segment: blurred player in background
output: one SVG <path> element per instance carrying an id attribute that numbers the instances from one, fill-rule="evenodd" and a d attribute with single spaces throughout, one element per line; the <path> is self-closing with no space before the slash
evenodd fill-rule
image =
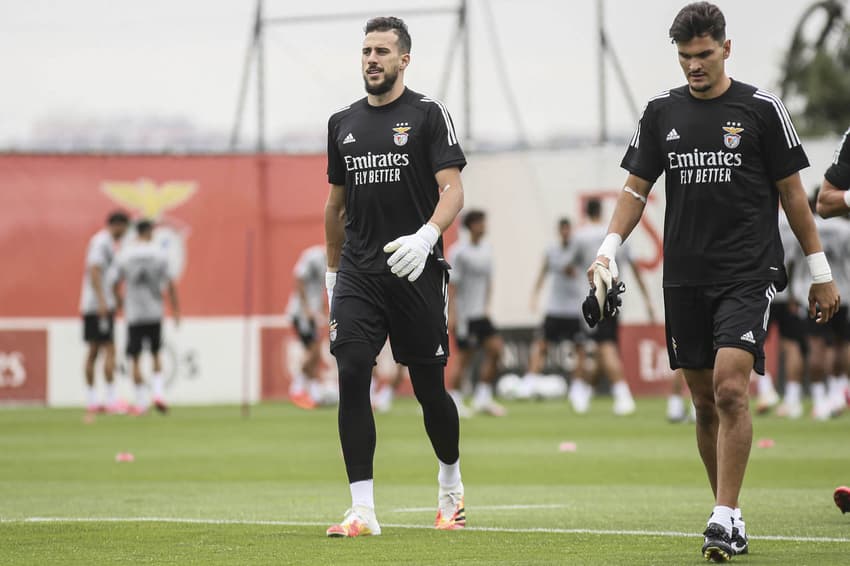
<path id="1" fill-rule="evenodd" d="M 685 400 L 682 394 L 685 388 L 685 380 L 681 369 L 676 369 L 671 382 L 671 389 L 667 401 L 666 417 L 669 422 L 674 423 L 681 423 L 696 420 L 695 408 L 692 402 L 687 403 L 690 407 L 690 414 L 687 409 Z"/>
<path id="2" fill-rule="evenodd" d="M 826 324 L 839 307 L 839 295 L 819 240 L 798 171 L 809 164 L 783 103 L 774 95 L 729 78 L 724 69 L 732 47 L 725 34 L 725 17 L 714 4 L 700 2 L 687 5 L 677 15 L 669 31 L 688 85 L 663 92 L 648 101 L 621 165 L 630 172 L 604 241 L 587 273 L 592 287 L 594 278 L 617 278 L 616 250 L 638 224 L 654 181 L 664 172 L 667 186 L 664 231 L 664 290 L 668 351 L 671 368 L 683 370 L 697 410 L 697 443 L 716 502 L 705 531 L 702 553 L 706 559 L 723 562 L 748 551 L 748 541 L 739 505 L 739 495 L 752 443 L 752 425 L 748 399 L 750 372 L 764 373 L 764 348 L 770 304 L 777 286 L 783 288 L 786 280 L 777 215 L 779 198 L 806 257 L 813 280 L 806 302 L 811 316 Z"/>
<path id="3" fill-rule="evenodd" d="M 506 410 L 493 399 L 493 385 L 496 379 L 504 348 L 503 340 L 493 325 L 488 313 L 492 286 L 492 253 L 489 243 L 484 240 L 486 232 L 486 214 L 480 210 L 469 210 L 464 217 L 463 224 L 469 235 L 468 241 L 455 243 L 449 252 L 449 262 L 451 266 L 449 285 L 449 328 L 453 329 L 459 351 L 456 356 L 456 362 L 447 379 L 449 393 L 455 401 L 460 417 L 469 416 L 470 410 L 465 405 L 459 388 L 463 377 L 469 368 L 476 351 L 483 351 L 483 358 L 479 370 L 479 378 L 475 386 L 471 410 L 495 416 L 505 416 Z"/>
<path id="4" fill-rule="evenodd" d="M 395 360 L 408 367 L 414 392 L 422 408 L 425 427 L 439 462 L 436 529 L 453 529 L 465 527 L 464 491 L 459 464 L 459 422 L 456 406 L 444 387 L 444 368 L 448 357 L 447 304 L 448 265 L 442 257 L 441 233 L 449 227 L 464 205 L 460 172 L 466 161 L 447 110 L 440 102 L 404 87 L 404 72 L 410 61 L 410 35 L 402 19 L 384 16 L 367 21 L 361 53 L 361 70 L 368 96 L 331 115 L 328 126 L 328 179 L 331 186 L 325 212 L 328 269 L 326 287 L 331 307 L 330 342 L 339 370 L 340 397 L 338 427 L 353 502 L 342 522 L 327 529 L 327 536 L 336 537 L 380 534 L 373 498 L 373 463 L 376 440 L 375 423 L 370 401 L 370 384 L 374 362 L 388 336 Z"/>
<path id="5" fill-rule="evenodd" d="M 799 304 L 788 288 L 777 292 L 770 308 L 770 324 L 776 324 L 780 339 L 780 353 L 785 379 L 784 397 L 776 412 L 780 416 L 795 419 L 801 417 L 803 412 L 802 399 L 802 379 L 804 368 L 804 352 L 806 348 L 806 321 Z M 785 264 L 790 279 L 796 273 L 805 273 L 806 268 L 803 264 L 799 246 L 784 211 L 780 211 L 779 222 L 779 232 L 786 259 Z M 774 405 L 778 396 L 770 376 L 766 371 L 764 375 L 758 377 L 758 395 L 757 412 L 764 413 Z"/>
<path id="6" fill-rule="evenodd" d="M 593 331 L 581 323 L 586 335 L 585 341 L 596 343 L 597 372 L 606 375 L 610 382 L 613 399 L 613 411 L 615 415 L 622 416 L 632 414 L 636 407 L 622 366 L 618 345 L 618 334 L 619 320 L 616 316 L 602 320 Z M 588 223 L 576 230 L 573 240 L 575 245 L 570 265 L 575 271 L 583 271 L 584 266 L 589 265 L 594 259 L 600 246 L 606 237 L 607 229 L 601 218 L 602 204 L 599 199 L 592 198 L 587 201 L 585 211 Z M 590 381 L 578 377 L 571 383 L 569 398 L 574 410 L 581 414 L 588 410 L 593 391 Z M 632 259 L 629 246 L 623 245 L 619 249 L 617 254 L 621 264 L 629 265 L 645 303 L 650 321 L 654 323 L 655 317 L 650 298 L 641 274 Z"/>
<path id="7" fill-rule="evenodd" d="M 128 335 L 126 352 L 132 363 L 132 373 L 136 391 L 136 402 L 130 409 L 131 414 L 144 414 L 148 408 L 148 398 L 140 361 L 141 353 L 146 343 L 153 360 L 153 372 L 151 381 L 154 407 L 163 414 L 168 410 L 164 395 L 164 376 L 162 370 L 160 351 L 162 341 L 163 291 L 167 289 L 174 325 L 179 325 L 180 315 L 177 291 L 169 271 L 168 258 L 165 251 L 153 242 L 153 223 L 147 219 L 136 222 L 137 240 L 125 248 L 119 255 L 116 262 L 114 289 L 115 295 L 119 296 L 121 282 L 126 284 L 123 306 L 124 314 L 128 327 Z"/>
<path id="8" fill-rule="evenodd" d="M 819 324 L 811 318 L 805 321 L 808 350 L 808 369 L 813 407 L 812 415 L 815 420 L 826 420 L 844 410 L 846 402 L 845 393 L 850 343 L 850 326 L 847 306 L 842 304 L 827 324 Z M 816 216 L 815 223 L 836 284 L 840 293 L 850 296 L 850 225 L 844 218 L 824 219 Z M 805 304 L 808 279 L 804 270 L 795 271 L 791 287 L 798 303 Z M 818 195 L 817 190 L 809 202 L 814 212 Z"/>
<path id="9" fill-rule="evenodd" d="M 84 370 L 85 374 L 87 411 L 91 413 L 104 410 L 117 413 L 122 410 L 117 401 L 114 382 L 115 352 L 114 341 L 114 312 L 117 306 L 115 297 L 107 279 L 114 260 L 117 248 L 128 227 L 129 217 L 123 212 L 117 211 L 108 215 L 107 226 L 96 233 L 89 241 L 86 254 L 84 274 L 81 293 L 80 308 L 83 320 L 84 339 L 88 347 Z M 104 352 L 104 371 L 106 383 L 106 392 L 104 404 L 98 404 L 95 386 L 95 365 L 100 351 Z"/>
<path id="10" fill-rule="evenodd" d="M 293 404 L 304 409 L 311 409 L 322 403 L 325 398 L 319 376 L 319 367 L 321 356 L 321 337 L 318 326 L 328 319 L 325 304 L 324 279 L 327 263 L 325 247 L 321 245 L 315 245 L 307 248 L 302 252 L 294 268 L 295 287 L 288 304 L 287 312 L 305 350 L 300 373 L 294 376 L 289 389 L 289 397 Z"/>
<path id="11" fill-rule="evenodd" d="M 549 347 L 568 341 L 574 345 L 576 361 L 572 374 L 572 381 L 583 379 L 584 359 L 583 337 L 580 307 L 584 294 L 584 282 L 581 271 L 574 268 L 570 263 L 574 253 L 571 223 L 568 218 L 561 218 L 558 222 L 558 240 L 547 247 L 541 269 L 535 283 L 529 307 L 533 313 L 537 310 L 538 298 L 544 282 L 549 278 L 549 286 L 541 335 L 537 337 L 532 345 L 528 369 L 523 379 L 523 388 L 528 391 L 532 391 L 544 370 Z"/>
<path id="12" fill-rule="evenodd" d="M 373 375 L 371 397 L 373 409 L 380 413 L 386 413 L 391 410 L 396 393 L 404 381 L 406 374 L 405 367 L 401 364 L 394 364 L 394 369 L 390 372 L 379 372 L 377 363 Z M 378 358 L 384 355 L 383 349 Z M 389 347 L 389 343 L 386 344 L 385 349 Z"/>
<path id="13" fill-rule="evenodd" d="M 824 174 L 824 178 L 817 202 L 817 211 L 822 217 L 827 218 L 850 214 L 850 128 L 848 128 L 835 152 L 833 162 Z"/>

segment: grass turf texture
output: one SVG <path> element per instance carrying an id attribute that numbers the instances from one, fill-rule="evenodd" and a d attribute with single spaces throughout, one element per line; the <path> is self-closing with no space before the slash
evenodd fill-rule
<path id="1" fill-rule="evenodd" d="M 301 411 L 289 405 L 271 404 L 254 407 L 250 419 L 242 419 L 236 407 L 176 408 L 168 418 L 152 415 L 141 418 L 103 416 L 86 425 L 79 410 L 0 409 L 0 564 L 101 564 L 124 563 L 189 564 L 557 564 L 703 564 L 700 533 L 713 503 L 695 445 L 693 426 L 665 423 L 663 400 L 641 400 L 635 416 L 617 419 L 610 414 L 610 400 L 597 399 L 590 414 L 578 417 L 563 403 L 508 404 L 510 415 L 503 419 L 480 417 L 462 422 L 462 463 L 469 530 L 442 533 L 429 529 L 435 513 L 437 468 L 414 401 L 400 401 L 389 415 L 377 415 L 376 504 L 384 535 L 361 539 L 326 539 L 324 529 L 341 518 L 350 501 L 337 437 L 335 410 Z M 755 439 L 774 438 L 774 448 L 754 447 L 742 500 L 752 554 L 733 559 L 740 564 L 847 564 L 850 551 L 850 520 L 832 504 L 832 488 L 850 482 L 847 417 L 826 423 L 755 417 Z M 102 518 L 156 518 L 188 521 L 106 521 Z M 117 452 L 133 452 L 134 463 L 115 463 Z M 779 540 L 759 537 L 815 537 L 832 541 Z M 576 452 L 558 452 L 562 441 L 576 442 Z M 35 517 L 69 519 L 36 522 Z"/>

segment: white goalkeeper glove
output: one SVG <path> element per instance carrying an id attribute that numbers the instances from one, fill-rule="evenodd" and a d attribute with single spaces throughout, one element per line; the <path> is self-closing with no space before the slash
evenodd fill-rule
<path id="1" fill-rule="evenodd" d="M 325 283 L 326 291 L 328 302 L 328 309 L 331 310 L 332 303 L 333 289 L 334 289 L 337 277 L 337 272 L 328 270 L 325 275 Z"/>
<path id="2" fill-rule="evenodd" d="M 395 252 L 386 260 L 391 272 L 401 278 L 407 276 L 408 280 L 412 282 L 419 278 L 424 269 L 429 256 L 440 235 L 438 228 L 430 222 L 423 225 L 416 233 L 399 237 L 384 246 L 383 251 L 387 253 Z"/>

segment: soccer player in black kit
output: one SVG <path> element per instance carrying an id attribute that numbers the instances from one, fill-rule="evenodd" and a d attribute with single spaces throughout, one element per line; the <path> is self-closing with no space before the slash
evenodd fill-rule
<path id="1" fill-rule="evenodd" d="M 726 561 L 749 550 L 738 499 L 752 442 L 752 422 L 748 407 L 748 386 L 751 370 L 764 373 L 764 346 L 771 296 L 786 283 L 778 224 L 778 199 L 807 258 L 813 281 L 809 294 L 809 315 L 825 324 L 839 307 L 839 296 L 822 250 L 798 171 L 809 164 L 784 105 L 776 96 L 728 77 L 724 69 L 732 44 L 725 36 L 725 18 L 717 7 L 704 1 L 687 5 L 677 15 L 669 31 L 688 84 L 650 98 L 621 164 L 630 173 L 620 196 L 605 239 L 588 274 L 592 286 L 595 272 L 616 277 L 615 251 L 639 221 L 652 186 L 662 171 L 667 176 L 664 245 L 664 291 L 668 352 L 672 369 L 682 368 L 697 410 L 697 445 L 717 502 L 704 533 L 703 555 L 709 560 Z"/>
<path id="2" fill-rule="evenodd" d="M 444 385 L 444 369 L 448 354 L 447 315 L 448 264 L 443 258 L 441 234 L 451 223 L 464 205 L 460 171 L 467 164 L 450 117 L 442 103 L 404 87 L 404 72 L 410 61 L 410 35 L 402 19 L 381 16 L 366 23 L 361 59 L 367 96 L 332 114 L 328 126 L 328 179 L 331 187 L 325 213 L 328 270 L 326 280 L 330 309 L 330 343 L 338 364 L 340 389 L 339 432 L 353 502 L 342 522 L 327 529 L 328 537 L 380 535 L 373 499 L 373 458 L 377 439 L 369 392 L 373 364 L 388 335 L 395 360 L 408 367 L 415 395 L 422 407 L 425 427 L 439 462 L 436 528 L 449 530 L 465 527 L 464 493 L 459 464 L 459 426 L 457 410 Z"/>

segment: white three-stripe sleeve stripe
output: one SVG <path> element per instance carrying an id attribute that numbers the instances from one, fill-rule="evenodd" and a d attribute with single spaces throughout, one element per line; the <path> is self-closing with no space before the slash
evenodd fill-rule
<path id="1" fill-rule="evenodd" d="M 844 133 L 844 134 L 834 154 L 833 164 L 838 164 L 842 149 L 847 140 L 848 136 L 850 133 L 850 128 Z"/>
<path id="2" fill-rule="evenodd" d="M 763 325 L 764 330 L 767 331 L 769 320 L 770 309 L 772 302 L 775 297 L 776 291 L 774 284 L 771 284 L 764 293 L 767 299 L 767 305 L 764 316 Z"/>
<path id="3" fill-rule="evenodd" d="M 766 91 L 758 90 L 753 95 L 755 98 L 769 102 L 772 104 L 777 114 L 782 125 L 788 147 L 792 148 L 801 144 L 801 142 L 797 134 L 786 108 L 780 99 L 774 95 Z"/>
<path id="4" fill-rule="evenodd" d="M 447 136 L 449 146 L 457 144 L 457 137 L 451 120 L 448 111 L 442 103 L 434 99 L 426 97 L 420 100 L 424 102 L 431 102 L 437 105 L 441 111 L 448 131 Z"/>
<path id="5" fill-rule="evenodd" d="M 640 136 L 641 122 L 645 113 L 646 109 L 652 101 L 663 98 L 669 97 L 669 91 L 665 91 L 649 99 L 641 115 L 635 132 L 629 144 L 637 149 L 639 146 L 639 141 Z"/>

